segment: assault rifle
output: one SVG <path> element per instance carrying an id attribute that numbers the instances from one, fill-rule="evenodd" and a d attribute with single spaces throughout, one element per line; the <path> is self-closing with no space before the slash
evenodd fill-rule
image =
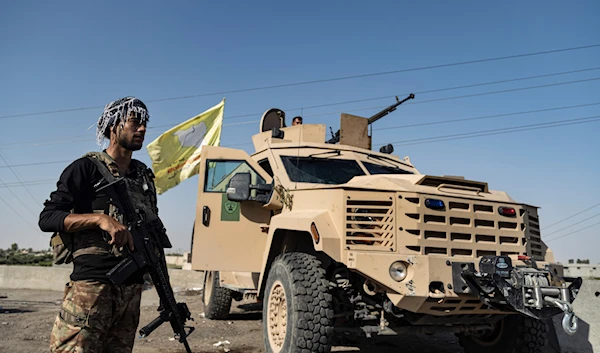
<path id="1" fill-rule="evenodd" d="M 401 104 L 410 99 L 414 99 L 415 95 L 411 93 L 408 97 L 400 101 L 396 95 L 397 102 L 393 104 L 374 115 L 368 118 L 368 125 L 370 125 L 388 114 L 392 112 Z M 340 139 L 340 129 L 334 134 L 330 127 L 332 138 L 325 142 L 331 144 L 339 143 Z"/>
<path id="2" fill-rule="evenodd" d="M 97 189 L 104 190 L 123 214 L 126 220 L 126 225 L 132 235 L 135 250 L 129 251 L 129 255 L 107 273 L 108 278 L 115 284 L 121 284 L 132 275 L 140 270 L 148 272 L 160 299 L 159 316 L 139 331 L 141 337 L 146 337 L 163 323 L 169 322 L 176 337 L 185 347 L 187 353 L 192 353 L 186 337 L 194 331 L 194 327 L 184 326 L 187 320 L 193 320 L 186 304 L 176 302 L 170 282 L 164 254 L 164 248 L 172 248 L 162 222 L 158 219 L 148 222 L 143 211 L 139 209 L 135 209 L 126 189 L 123 178 L 114 178 L 105 167 L 98 167 L 103 174 L 107 184 Z"/>

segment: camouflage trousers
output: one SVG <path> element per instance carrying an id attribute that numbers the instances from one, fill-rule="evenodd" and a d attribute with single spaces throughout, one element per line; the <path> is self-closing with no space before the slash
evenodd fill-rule
<path id="1" fill-rule="evenodd" d="M 60 311 L 55 320 L 52 331 L 50 341 L 51 353 L 131 353 L 139 321 L 142 284 L 122 285 L 120 286 L 87 281 L 72 281 L 66 284 L 63 302 Z"/>

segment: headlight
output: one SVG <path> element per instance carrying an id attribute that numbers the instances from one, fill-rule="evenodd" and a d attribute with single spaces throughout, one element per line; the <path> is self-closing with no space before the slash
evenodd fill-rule
<path id="1" fill-rule="evenodd" d="M 400 282 L 406 278 L 408 272 L 407 269 L 407 264 L 401 261 L 396 261 L 390 266 L 389 271 L 390 276 L 396 281 Z"/>
<path id="2" fill-rule="evenodd" d="M 365 216 L 355 216 L 354 215 L 353 220 L 359 222 L 372 222 L 377 221 L 374 217 L 367 215 Z M 358 223 L 360 224 L 355 224 L 358 228 L 365 229 L 373 229 L 377 226 L 370 224 L 362 224 Z M 355 208 L 354 213 L 362 213 L 366 214 L 371 213 L 374 211 L 367 209 L 356 209 Z"/>

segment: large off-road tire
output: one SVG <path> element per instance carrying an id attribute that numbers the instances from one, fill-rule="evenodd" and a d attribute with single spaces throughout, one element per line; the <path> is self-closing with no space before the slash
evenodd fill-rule
<path id="1" fill-rule="evenodd" d="M 266 284 L 263 305 L 263 318 L 262 323 L 265 348 L 267 353 L 295 353 L 330 352 L 333 335 L 333 321 L 332 296 L 328 291 L 328 283 L 325 277 L 325 270 L 321 267 L 321 263 L 314 256 L 303 253 L 287 253 L 278 256 L 274 261 L 269 272 Z"/>
<path id="2" fill-rule="evenodd" d="M 205 310 L 205 317 L 211 319 L 226 319 L 229 313 L 233 296 L 233 291 L 220 286 L 219 273 L 218 271 L 206 271 L 204 281 L 204 287 L 202 297 Z"/>
<path id="3" fill-rule="evenodd" d="M 489 332 L 483 335 L 459 335 L 459 342 L 464 348 L 466 353 L 477 353 L 481 352 L 490 353 L 541 353 L 547 341 L 546 337 L 548 328 L 544 322 L 520 315 L 510 315 L 498 322 L 493 332 Z"/>

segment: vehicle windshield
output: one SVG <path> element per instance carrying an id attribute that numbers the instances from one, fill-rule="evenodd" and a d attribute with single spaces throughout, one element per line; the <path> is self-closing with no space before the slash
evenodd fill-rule
<path id="1" fill-rule="evenodd" d="M 397 167 L 391 166 L 386 166 L 378 164 L 370 163 L 371 162 L 362 161 L 363 164 L 371 175 L 382 174 L 413 174 L 415 173 L 405 170 L 401 169 Z"/>
<path id="2" fill-rule="evenodd" d="M 354 177 L 366 175 L 355 160 L 334 159 L 324 158 L 299 157 L 295 156 L 281 156 L 285 168 L 290 180 L 293 182 L 316 183 L 321 184 L 342 184 L 346 183 Z"/>

